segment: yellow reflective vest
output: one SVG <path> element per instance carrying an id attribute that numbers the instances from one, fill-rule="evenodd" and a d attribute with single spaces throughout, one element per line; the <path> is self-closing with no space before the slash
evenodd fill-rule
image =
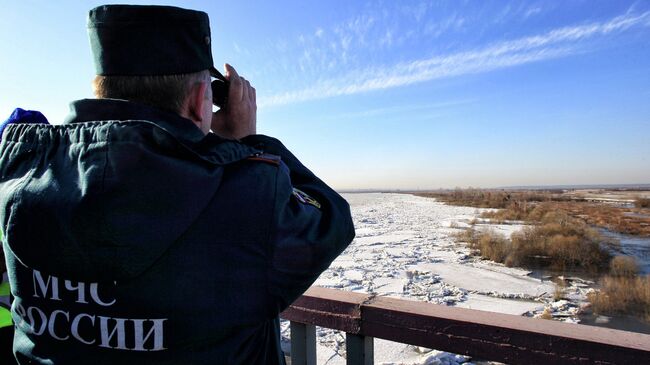
<path id="1" fill-rule="evenodd" d="M 2 251 L 2 247 L 0 246 L 0 259 L 3 262 L 0 262 L 0 272 L 2 272 L 2 280 L 0 283 L 0 328 L 14 325 L 13 324 L 10 309 L 10 288 L 7 276 L 4 269 L 4 256 Z M 0 230 L 0 244 L 3 236 Z"/>
<path id="2" fill-rule="evenodd" d="M 11 316 L 10 307 L 10 289 L 8 281 L 4 280 L 0 285 L 0 328 L 13 325 Z M 5 279 L 4 276 L 3 274 L 3 279 Z"/>

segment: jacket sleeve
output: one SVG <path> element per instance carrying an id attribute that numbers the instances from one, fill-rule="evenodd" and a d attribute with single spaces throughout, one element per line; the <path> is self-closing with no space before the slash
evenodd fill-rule
<path id="1" fill-rule="evenodd" d="M 281 162 L 276 181 L 276 192 L 270 238 L 271 249 L 268 282 L 270 294 L 274 297 L 278 313 L 283 310 L 302 294 L 351 242 L 355 233 L 348 203 L 337 193 L 306 168 L 279 140 L 261 135 L 245 137 L 242 142 L 256 147 L 264 152 L 281 156 Z"/>

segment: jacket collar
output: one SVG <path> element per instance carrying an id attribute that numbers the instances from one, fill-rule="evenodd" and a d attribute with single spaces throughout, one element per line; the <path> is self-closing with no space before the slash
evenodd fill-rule
<path id="1" fill-rule="evenodd" d="M 195 143 L 200 142 L 205 136 L 201 130 L 190 120 L 182 117 L 176 114 L 142 104 L 119 99 L 82 99 L 70 103 L 70 112 L 63 124 L 81 123 L 95 121 L 102 121 L 117 120 L 121 121 L 134 120 L 148 121 L 155 124 L 173 135 L 180 140 Z"/>
<path id="2" fill-rule="evenodd" d="M 63 124 L 69 124 L 99 121 L 142 121 L 153 124 L 169 133 L 189 151 L 201 159 L 210 163 L 222 165 L 245 159 L 260 154 L 260 150 L 237 141 L 222 138 L 213 133 L 204 134 L 192 121 L 176 114 L 141 104 L 119 99 L 82 99 L 70 103 L 70 113 Z"/>

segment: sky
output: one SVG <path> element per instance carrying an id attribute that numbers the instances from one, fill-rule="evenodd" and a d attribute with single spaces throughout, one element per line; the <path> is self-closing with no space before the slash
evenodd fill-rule
<path id="1" fill-rule="evenodd" d="M 211 21 L 213 58 L 217 67 L 228 61 L 256 87 L 258 99 L 258 132 L 279 138 L 307 166 L 335 189 L 434 189 L 438 188 L 650 183 L 650 1 L 566 0 L 562 1 L 163 1 L 156 3 L 207 11 Z M 0 119 L 17 107 L 42 111 L 52 123 L 60 123 L 67 114 L 69 101 L 93 97 L 91 86 L 94 73 L 86 31 L 87 10 L 103 2 L 89 1 L 0 1 Z"/>

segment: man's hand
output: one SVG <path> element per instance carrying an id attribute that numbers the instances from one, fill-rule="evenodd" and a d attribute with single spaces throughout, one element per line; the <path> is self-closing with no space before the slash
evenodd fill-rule
<path id="1" fill-rule="evenodd" d="M 247 80 L 239 76 L 235 69 L 230 64 L 224 64 L 226 72 L 225 76 L 229 81 L 229 94 L 227 104 L 221 109 L 212 115 L 211 130 L 219 136 L 230 139 L 240 139 L 252 134 L 256 134 L 256 91 Z"/>

